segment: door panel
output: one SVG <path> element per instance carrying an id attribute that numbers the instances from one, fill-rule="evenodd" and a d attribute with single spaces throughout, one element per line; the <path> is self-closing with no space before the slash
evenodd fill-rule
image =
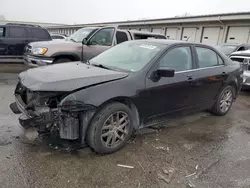
<path id="1" fill-rule="evenodd" d="M 196 105 L 196 101 L 194 95 L 194 93 L 198 90 L 194 76 L 196 75 L 192 75 L 193 66 L 194 66 L 192 57 L 191 48 L 188 46 L 182 46 L 173 48 L 166 53 L 159 61 L 157 67 L 165 67 L 174 69 L 177 71 L 174 76 L 175 77 L 170 78 L 162 77 L 157 80 L 150 78 L 146 79 L 146 88 L 148 95 L 147 105 L 145 105 L 145 108 L 150 108 L 146 110 L 147 114 L 149 120 L 153 118 L 158 117 L 163 115 L 172 114 L 175 112 L 184 110 Z"/>
<path id="2" fill-rule="evenodd" d="M 10 27 L 8 27 L 8 29 L 6 37 L 5 42 L 7 46 L 7 48 L 6 55 L 11 56 L 22 56 L 24 52 L 24 49 L 28 41 L 27 40 L 27 36 L 28 36 L 26 28 L 22 27 L 18 27 L 12 26 Z"/>
<path id="3" fill-rule="evenodd" d="M 157 33 L 162 34 L 162 30 L 163 32 L 162 28 L 152 28 L 152 32 L 155 33 Z"/>
<path id="4" fill-rule="evenodd" d="M 204 47 L 200 47 L 196 46 L 195 48 L 196 50 L 199 68 L 200 68 L 197 72 L 197 80 L 200 84 L 199 91 L 199 96 L 197 97 L 197 101 L 201 104 L 208 105 L 213 103 L 218 93 L 223 86 L 225 79 L 226 81 L 227 75 L 229 73 L 226 72 L 223 64 L 223 60 L 221 58 L 217 53 L 210 49 Z"/>

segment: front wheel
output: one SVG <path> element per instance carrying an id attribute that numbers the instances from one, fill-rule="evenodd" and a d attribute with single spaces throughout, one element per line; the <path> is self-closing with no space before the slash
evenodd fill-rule
<path id="1" fill-rule="evenodd" d="M 231 107 L 235 96 L 235 88 L 229 85 L 230 86 L 226 86 L 220 93 L 213 107 L 212 108 L 211 112 L 215 114 L 215 115 L 222 116 L 226 114 L 227 114 Z"/>
<path id="2" fill-rule="evenodd" d="M 105 154 L 112 153 L 118 150 L 124 146 L 130 137 L 132 133 L 132 129 L 133 119 L 132 113 L 129 107 L 121 103 L 112 103 L 103 107 L 94 117 L 87 133 L 87 141 L 89 145 L 96 153 Z"/>

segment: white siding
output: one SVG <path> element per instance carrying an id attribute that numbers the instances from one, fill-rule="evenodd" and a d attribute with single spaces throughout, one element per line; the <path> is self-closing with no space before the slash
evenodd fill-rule
<path id="1" fill-rule="evenodd" d="M 250 27 L 229 27 L 228 33 L 226 41 L 228 43 L 245 43 L 250 42 L 249 39 L 250 31 Z"/>
<path id="2" fill-rule="evenodd" d="M 175 40 L 178 39 L 178 28 L 166 28 L 166 37 L 169 39 Z"/>
<path id="3" fill-rule="evenodd" d="M 183 28 L 183 32 L 182 35 L 181 40 L 185 40 L 186 42 L 186 40 L 192 42 L 194 42 L 196 37 L 197 29 L 198 28 Z"/>
<path id="4" fill-rule="evenodd" d="M 203 31 L 201 42 L 202 43 L 211 45 L 218 44 L 218 42 L 220 34 L 220 29 L 221 31 L 220 27 L 205 27 L 204 26 Z"/>
<path id="5" fill-rule="evenodd" d="M 150 28 L 141 28 L 141 31 L 148 32 L 152 31 L 151 30 Z"/>
<path id="6" fill-rule="evenodd" d="M 153 28 L 152 31 L 153 33 L 157 33 L 161 34 L 162 32 L 162 28 Z"/>

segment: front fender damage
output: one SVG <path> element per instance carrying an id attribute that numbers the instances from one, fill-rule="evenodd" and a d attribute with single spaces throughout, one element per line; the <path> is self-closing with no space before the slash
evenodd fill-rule
<path id="1" fill-rule="evenodd" d="M 73 94 L 68 95 L 61 97 L 55 95 L 51 97 L 46 99 L 39 94 L 29 94 L 36 97 L 26 96 L 27 92 L 21 93 L 15 93 L 16 102 L 11 104 L 10 106 L 13 112 L 17 113 L 21 112 L 19 119 L 20 124 L 26 129 L 32 128 L 33 130 L 35 127 L 41 138 L 46 138 L 51 147 L 52 147 L 69 151 L 70 150 L 85 146 L 85 137 L 88 126 L 96 110 L 96 106 L 85 104 L 81 101 L 76 100 Z"/>

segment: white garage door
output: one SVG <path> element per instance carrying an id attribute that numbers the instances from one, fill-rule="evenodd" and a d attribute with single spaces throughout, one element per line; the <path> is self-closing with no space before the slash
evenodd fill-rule
<path id="1" fill-rule="evenodd" d="M 229 29 L 226 42 L 229 43 L 245 43 L 249 42 L 249 37 L 250 27 L 229 27 Z"/>
<path id="2" fill-rule="evenodd" d="M 202 39 L 202 43 L 211 45 L 218 44 L 219 37 L 220 35 L 220 31 L 221 31 L 220 27 L 204 27 L 203 32 Z"/>
<path id="3" fill-rule="evenodd" d="M 141 28 L 141 31 L 148 32 L 152 31 L 151 30 L 150 28 Z"/>
<path id="4" fill-rule="evenodd" d="M 161 34 L 162 32 L 162 28 L 153 28 L 152 31 L 153 33 L 157 33 Z"/>
<path id="5" fill-rule="evenodd" d="M 197 28 L 185 28 L 183 29 L 182 40 L 193 42 L 195 41 L 197 30 Z"/>
<path id="6" fill-rule="evenodd" d="M 177 40 L 175 39 L 177 39 L 178 29 L 176 28 L 167 28 L 166 31 L 166 35 L 167 39 Z"/>

